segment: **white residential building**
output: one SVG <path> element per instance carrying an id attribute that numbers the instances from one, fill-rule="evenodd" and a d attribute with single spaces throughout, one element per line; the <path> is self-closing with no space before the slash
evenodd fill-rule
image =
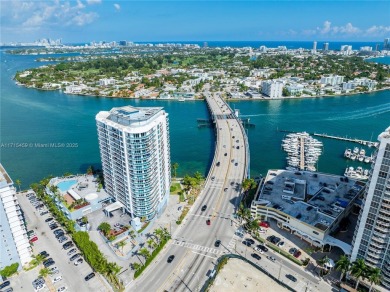
<path id="1" fill-rule="evenodd" d="M 65 93 L 72 94 L 78 94 L 82 93 L 83 90 L 87 89 L 87 86 L 85 84 L 81 84 L 79 85 L 70 85 L 65 87 Z"/>
<path id="2" fill-rule="evenodd" d="M 390 155 L 390 126 L 384 132 L 379 135 L 378 139 L 380 142 L 377 152 L 375 154 L 376 158 L 371 169 L 371 173 L 366 186 L 364 197 L 353 240 L 353 247 L 351 257 L 351 261 L 355 261 L 358 257 L 363 259 L 368 266 L 379 268 L 382 272 L 381 284 L 388 290 L 390 290 L 390 253 L 389 249 L 390 245 Z"/>
<path id="3" fill-rule="evenodd" d="M 1 226 L 0 231 L 1 248 L 0 249 L 0 269 L 1 269 L 14 263 L 19 263 L 19 269 L 29 263 L 32 259 L 32 250 L 27 235 L 26 226 L 25 228 L 23 213 L 16 197 L 16 191 L 11 179 L 1 164 L 0 165 L 0 222 Z"/>
<path id="4" fill-rule="evenodd" d="M 101 78 L 103 79 L 99 79 L 99 86 L 105 86 L 114 85 L 116 84 L 116 80 L 113 78 Z"/>
<path id="5" fill-rule="evenodd" d="M 330 75 L 326 76 L 322 76 L 320 80 L 320 83 L 326 85 L 331 85 L 333 86 L 338 85 L 343 83 L 344 77 L 345 76 L 333 75 Z"/>
<path id="6" fill-rule="evenodd" d="M 271 98 L 281 98 L 282 96 L 283 87 L 283 83 L 279 81 L 275 80 L 268 80 L 262 82 L 262 93 L 266 95 Z"/>
<path id="7" fill-rule="evenodd" d="M 300 95 L 303 93 L 304 86 L 300 84 L 290 84 L 292 85 L 287 85 L 286 88 L 290 94 L 291 95 L 293 96 Z"/>
<path id="8" fill-rule="evenodd" d="M 99 112 L 96 117 L 100 152 L 106 192 L 123 205 L 133 218 L 144 218 L 148 221 L 154 218 L 157 214 L 161 213 L 169 198 L 171 177 L 170 162 L 170 150 L 168 114 L 160 107 L 150 107 L 140 108 L 129 106 L 111 109 L 109 112 L 105 111 Z"/>

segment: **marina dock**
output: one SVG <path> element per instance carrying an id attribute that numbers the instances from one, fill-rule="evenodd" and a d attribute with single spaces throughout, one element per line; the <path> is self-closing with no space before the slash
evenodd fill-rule
<path id="1" fill-rule="evenodd" d="M 370 147 L 375 146 L 373 147 L 377 147 L 378 146 L 378 142 L 375 142 L 361 139 L 344 137 L 331 135 L 318 133 L 308 133 L 311 135 L 325 138 L 338 140 L 356 143 Z M 280 129 L 276 130 L 280 132 L 293 133 L 298 133 L 298 132 L 287 130 L 278 130 Z"/>

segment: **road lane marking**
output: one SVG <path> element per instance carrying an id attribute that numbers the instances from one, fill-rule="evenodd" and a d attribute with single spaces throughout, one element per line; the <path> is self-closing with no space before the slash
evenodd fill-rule
<path id="1" fill-rule="evenodd" d="M 217 257 L 213 257 L 205 254 L 199 253 L 193 250 L 192 251 L 193 253 L 198 254 L 203 256 L 208 257 L 212 259 L 217 259 Z"/>

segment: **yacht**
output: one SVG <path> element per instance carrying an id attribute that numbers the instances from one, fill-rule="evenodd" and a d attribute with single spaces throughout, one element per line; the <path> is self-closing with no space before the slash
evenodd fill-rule
<path id="1" fill-rule="evenodd" d="M 356 154 L 360 153 L 359 152 L 359 148 L 358 147 L 354 147 L 353 153 Z"/>
<path id="2" fill-rule="evenodd" d="M 356 160 L 357 156 L 355 153 L 354 153 L 352 153 L 350 157 L 352 161 L 353 159 L 353 161 Z"/>
<path id="3" fill-rule="evenodd" d="M 344 157 L 349 158 L 350 158 L 352 150 L 351 152 L 351 149 L 346 149 L 346 151 L 344 153 Z"/>

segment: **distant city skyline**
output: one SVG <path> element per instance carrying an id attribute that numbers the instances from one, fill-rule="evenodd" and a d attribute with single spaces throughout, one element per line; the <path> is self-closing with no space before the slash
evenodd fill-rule
<path id="1" fill-rule="evenodd" d="M 142 1 L 79 0 L 75 1 L 28 1 L 11 0 L 0 2 L 1 18 L 1 42 L 32 42 L 41 38 L 63 39 L 64 43 L 84 42 L 106 40 L 126 40 L 138 42 L 151 41 L 310 41 L 381 41 L 390 35 L 390 2 L 384 1 L 250 1 Z"/>

